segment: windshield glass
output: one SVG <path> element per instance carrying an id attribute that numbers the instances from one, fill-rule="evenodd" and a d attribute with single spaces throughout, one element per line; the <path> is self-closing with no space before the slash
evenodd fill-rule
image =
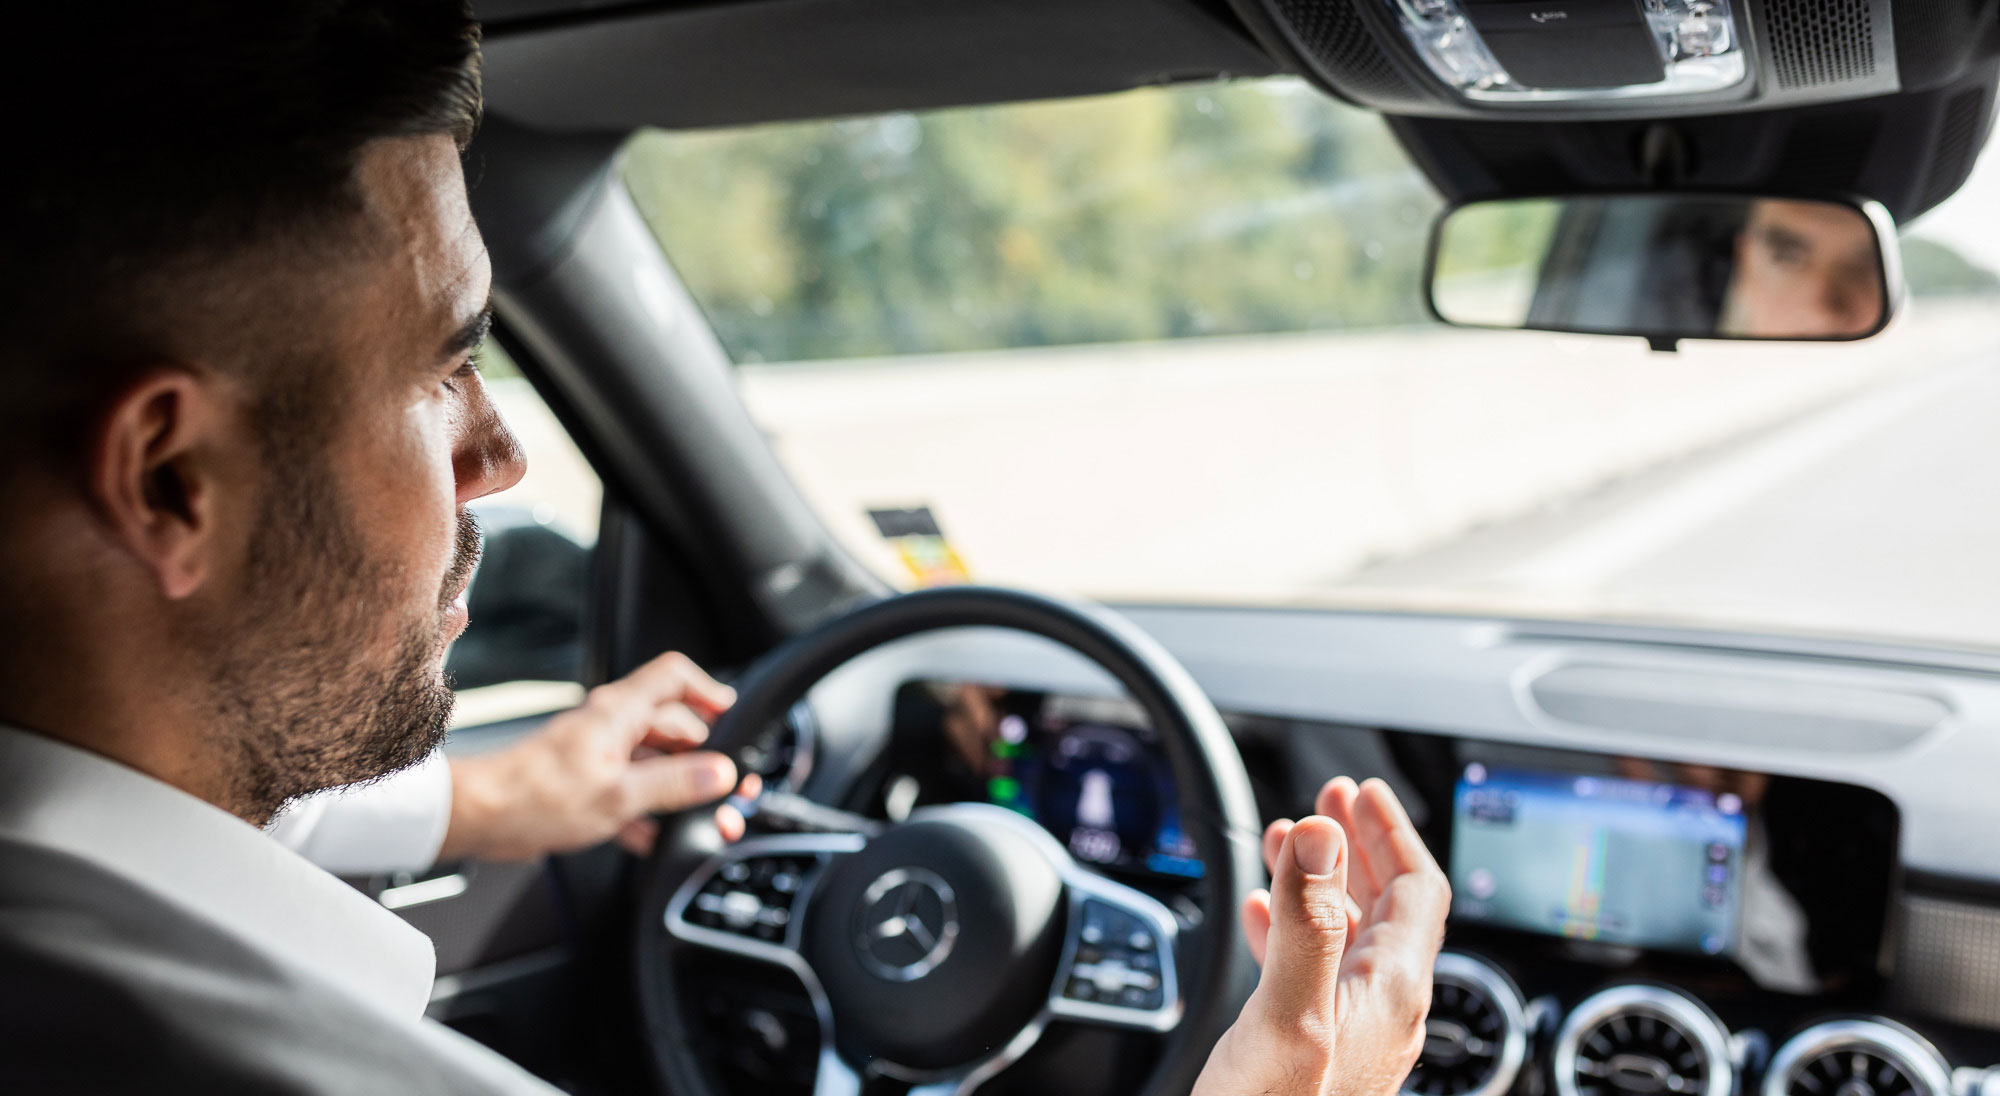
<path id="1" fill-rule="evenodd" d="M 2000 500 L 1986 482 L 2000 469 L 2000 312 L 1999 173 L 1986 166 L 1958 196 L 1912 226 L 1902 242 L 1912 301 L 1885 335 L 1851 345 L 1690 343 L 1678 355 L 1652 354 L 1640 339 L 1450 329 L 1427 319 L 1421 283 L 1428 230 L 1442 203 L 1376 116 L 1337 103 L 1294 80 L 1140 91 L 1089 99 L 719 131 L 636 134 L 623 159 L 626 184 L 739 369 L 742 395 L 804 493 L 847 547 L 899 585 L 970 577 L 1123 601 L 1382 607 L 1630 619 L 2000 646 Z"/>

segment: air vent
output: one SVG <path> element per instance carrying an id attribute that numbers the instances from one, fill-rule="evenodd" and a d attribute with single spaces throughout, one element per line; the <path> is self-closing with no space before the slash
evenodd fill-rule
<path id="1" fill-rule="evenodd" d="M 1869 80 L 1875 73 L 1875 49 L 1871 0 L 1777 0 L 1764 6 L 1771 44 L 1772 61 L 1780 87 L 1796 89 Z"/>
<path id="2" fill-rule="evenodd" d="M 1525 1009 L 1520 992 L 1506 975 L 1481 959 L 1461 953 L 1445 952 L 1436 961 L 1432 1007 L 1427 1021 L 1424 1052 L 1402 1089 L 1408 1096 L 1501 1096 L 1512 1089 L 1526 1054 Z"/>
<path id="3" fill-rule="evenodd" d="M 806 701 L 800 701 L 791 708 L 783 718 L 770 724 L 744 747 L 737 761 L 745 773 L 755 773 L 760 777 L 766 790 L 780 792 L 797 792 L 810 772 L 816 743 L 817 731 L 813 713 Z"/>
<path id="4" fill-rule="evenodd" d="M 1734 1069 L 1729 1056 L 1727 1031 L 1705 1006 L 1678 991 L 1647 985 L 1623 985 L 1604 990 L 1580 1003 L 1565 1021 L 1557 1039 L 1552 1067 L 1558 1096 L 1727 1096 L 1733 1091 Z"/>
<path id="5" fill-rule="evenodd" d="M 1804 1030 L 1787 1041 L 1774 1056 L 1763 1086 L 1763 1096 L 1949 1096 L 1952 1090 L 1948 1064 L 1928 1042 L 1909 1029 L 1880 1018 L 1827 1021 Z"/>

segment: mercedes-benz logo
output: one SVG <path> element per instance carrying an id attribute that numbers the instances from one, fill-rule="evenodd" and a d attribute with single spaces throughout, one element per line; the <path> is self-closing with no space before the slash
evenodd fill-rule
<path id="1" fill-rule="evenodd" d="M 862 964 L 871 972 L 887 980 L 903 982 L 921 979 L 950 955 L 960 931 L 955 893 L 946 881 L 933 872 L 920 868 L 897 868 L 880 875 L 864 892 L 857 917 L 856 944 Z"/>

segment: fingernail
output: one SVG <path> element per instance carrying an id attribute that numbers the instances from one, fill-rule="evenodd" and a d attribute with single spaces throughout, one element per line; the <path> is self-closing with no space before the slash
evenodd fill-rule
<path id="1" fill-rule="evenodd" d="M 1310 875 L 1329 875 L 1337 866 L 1340 849 L 1331 827 L 1324 824 L 1300 824 L 1293 829 L 1293 852 L 1295 861 L 1301 870 Z"/>
<path id="2" fill-rule="evenodd" d="M 732 789 L 735 783 L 734 766 L 725 758 L 717 758 L 700 770 L 698 777 L 701 790 L 704 794 L 720 795 Z"/>

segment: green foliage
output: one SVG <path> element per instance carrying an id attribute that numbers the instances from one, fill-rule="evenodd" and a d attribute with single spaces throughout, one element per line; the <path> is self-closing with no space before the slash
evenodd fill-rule
<path id="1" fill-rule="evenodd" d="M 1438 257 L 1438 277 L 1443 278 L 1525 269 L 1532 279 L 1546 257 L 1566 203 L 1557 199 L 1522 199 L 1484 202 L 1467 206 L 1455 212 L 1447 223 Z"/>
<path id="2" fill-rule="evenodd" d="M 1423 320 L 1421 274 L 1425 238 L 1439 203 L 1376 117 L 1332 102 L 1293 80 L 1139 91 L 1097 98 L 710 132 L 643 131 L 629 143 L 623 162 L 626 185 L 734 358 L 779 361 L 1402 324 Z"/>

